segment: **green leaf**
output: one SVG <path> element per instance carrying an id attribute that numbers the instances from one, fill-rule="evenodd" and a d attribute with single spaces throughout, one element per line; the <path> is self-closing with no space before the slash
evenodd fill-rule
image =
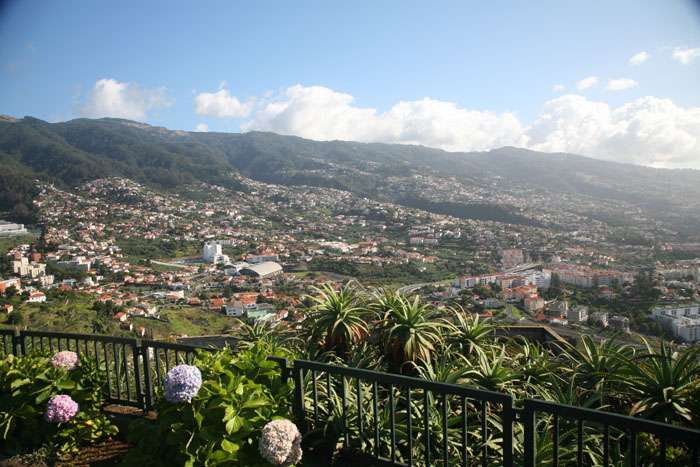
<path id="1" fill-rule="evenodd" d="M 243 420 L 240 416 L 236 415 L 227 422 L 225 426 L 227 433 L 230 435 L 240 430 L 243 425 Z"/>
<path id="2" fill-rule="evenodd" d="M 224 439 L 221 443 L 221 446 L 223 450 L 231 454 L 239 450 L 240 446 L 239 445 L 228 440 Z"/>
<path id="3" fill-rule="evenodd" d="M 17 388 L 30 383 L 32 381 L 28 378 L 24 378 L 22 379 L 18 379 L 12 382 L 11 385 L 11 390 L 13 390 L 17 389 Z"/>
<path id="4" fill-rule="evenodd" d="M 75 388 L 76 386 L 76 382 L 71 380 L 58 380 L 56 383 L 57 388 L 63 390 L 70 390 Z"/>

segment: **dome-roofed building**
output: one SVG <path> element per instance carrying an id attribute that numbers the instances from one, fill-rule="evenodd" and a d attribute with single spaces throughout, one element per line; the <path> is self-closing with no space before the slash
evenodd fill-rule
<path id="1" fill-rule="evenodd" d="M 256 277 L 271 277 L 276 276 L 283 273 L 283 269 L 281 265 L 275 262 L 268 261 L 246 267 L 240 270 L 240 274 L 244 275 Z"/>

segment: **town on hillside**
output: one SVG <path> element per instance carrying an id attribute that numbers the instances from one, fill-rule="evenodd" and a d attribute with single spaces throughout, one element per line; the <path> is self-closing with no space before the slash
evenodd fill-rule
<path id="1" fill-rule="evenodd" d="M 540 201 L 541 210 L 532 209 L 542 193 L 520 198 L 504 191 L 497 201 L 519 206 L 537 221 L 528 225 L 460 218 L 360 197 L 338 189 L 302 186 L 290 187 L 264 183 L 241 177 L 242 192 L 199 182 L 177 192 L 158 192 L 125 178 L 97 179 L 66 190 L 42 183 L 35 206 L 40 214 L 41 234 L 33 234 L 19 224 L 0 222 L 2 262 L 0 273 L 0 326 L 165 338 L 234 334 L 242 323 L 264 322 L 273 327 L 302 327 L 311 299 L 326 283 L 336 289 L 352 281 L 360 294 L 377 287 L 389 287 L 407 294 L 417 294 L 438 310 L 455 307 L 493 322 L 548 325 L 566 337 L 584 333 L 602 336 L 620 332 L 692 342 L 700 340 L 697 279 L 700 275 L 700 243 L 689 241 L 667 226 L 645 222 L 621 228 L 572 214 L 570 210 Z M 432 185 L 436 193 L 451 189 L 425 175 L 397 181 L 396 190 L 426 190 Z M 482 200 L 487 193 L 476 187 L 463 195 Z"/>

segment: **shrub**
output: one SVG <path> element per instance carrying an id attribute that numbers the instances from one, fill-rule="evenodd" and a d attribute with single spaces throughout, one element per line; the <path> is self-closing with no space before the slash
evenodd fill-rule
<path id="1" fill-rule="evenodd" d="M 116 434 L 118 429 L 100 412 L 103 389 L 106 383 L 106 376 L 93 359 L 62 352 L 53 357 L 48 349 L 34 351 L 23 357 L 7 355 L 0 362 L 0 437 L 3 451 L 7 453 L 25 452 L 46 444 L 57 454 L 62 455 L 77 451 L 82 446 Z"/>
<path id="2" fill-rule="evenodd" d="M 237 354 L 228 349 L 212 353 L 201 351 L 192 365 L 200 370 L 202 379 L 201 388 L 188 400 L 172 403 L 165 398 L 165 388 L 156 388 L 155 409 L 159 415 L 156 423 L 142 419 L 132 422 L 129 431 L 129 441 L 138 444 L 126 455 L 125 464 L 133 466 L 210 465 L 269 465 L 258 451 L 258 442 L 264 426 L 273 419 L 291 419 L 291 387 L 282 380 L 280 368 L 276 363 L 266 360 L 270 350 L 263 345 L 255 345 L 250 349 Z M 179 378 L 184 374 L 196 383 L 196 377 L 192 367 L 178 372 Z"/>

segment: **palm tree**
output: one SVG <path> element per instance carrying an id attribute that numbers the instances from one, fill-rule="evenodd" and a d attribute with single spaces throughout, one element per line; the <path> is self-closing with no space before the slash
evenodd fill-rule
<path id="1" fill-rule="evenodd" d="M 383 314 L 379 315 L 379 329 L 387 357 L 400 368 L 407 362 L 427 361 L 431 359 L 431 355 L 441 341 L 441 329 L 447 326 L 444 321 L 436 318 L 437 311 L 420 302 L 417 295 L 412 303 L 406 297 L 394 294 L 391 302 L 387 301 L 378 306 L 386 305 Z"/>
<path id="2" fill-rule="evenodd" d="M 360 299 L 348 284 L 336 292 L 330 285 L 325 284 L 322 289 L 314 288 L 321 296 L 307 296 L 316 303 L 309 311 L 308 315 L 311 321 L 311 333 L 313 338 L 322 339 L 327 350 L 334 350 L 340 355 L 345 355 L 352 345 L 368 335 L 368 326 L 364 318 L 367 313 L 366 309 L 362 307 Z"/>

